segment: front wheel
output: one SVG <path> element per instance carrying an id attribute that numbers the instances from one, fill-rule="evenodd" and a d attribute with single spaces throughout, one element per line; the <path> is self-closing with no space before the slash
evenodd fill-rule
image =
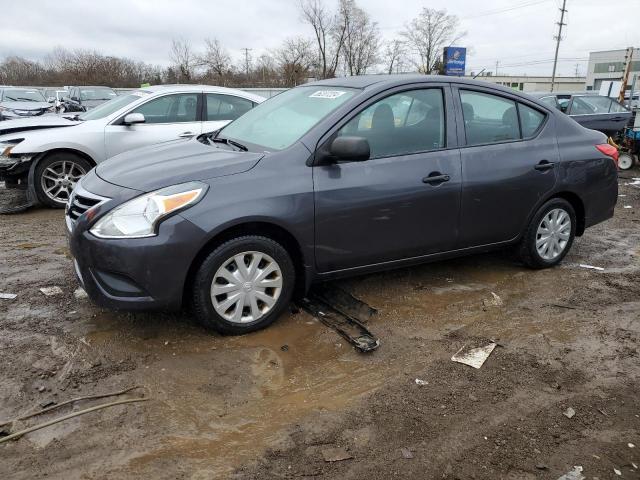
<path id="1" fill-rule="evenodd" d="M 570 249 L 575 237 L 576 225 L 576 215 L 572 206 L 567 200 L 556 198 L 548 201 L 536 212 L 523 236 L 519 248 L 520 257 L 527 266 L 537 269 L 552 267 L 560 263 Z"/>
<path id="2" fill-rule="evenodd" d="M 223 334 L 241 334 L 251 332 L 268 326 L 282 314 L 291 300 L 295 283 L 295 269 L 289 253 L 283 246 L 271 239 L 259 236 L 243 236 L 231 240 L 216 248 L 204 261 L 197 272 L 194 283 L 192 300 L 193 310 L 199 322 L 206 327 Z"/>
<path id="3" fill-rule="evenodd" d="M 39 201 L 45 205 L 55 208 L 63 208 L 68 200 L 72 191 L 79 179 L 92 169 L 90 163 L 85 159 L 72 153 L 61 152 L 51 154 L 39 161 L 35 169 L 34 182 L 35 191 Z"/>

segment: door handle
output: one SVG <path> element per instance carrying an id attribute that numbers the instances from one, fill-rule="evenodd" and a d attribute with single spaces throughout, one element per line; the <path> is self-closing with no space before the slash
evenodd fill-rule
<path id="1" fill-rule="evenodd" d="M 540 171 L 546 171 L 554 168 L 555 164 L 546 160 L 541 160 L 534 168 L 535 170 Z"/>
<path id="2" fill-rule="evenodd" d="M 422 182 L 425 183 L 432 185 L 437 185 L 446 182 L 450 180 L 450 175 L 446 174 L 440 174 L 440 172 L 432 172 L 432 173 L 422 179 Z"/>
<path id="3" fill-rule="evenodd" d="M 192 132 L 184 132 L 180 134 L 177 136 L 180 138 L 186 138 L 193 137 L 195 134 Z"/>

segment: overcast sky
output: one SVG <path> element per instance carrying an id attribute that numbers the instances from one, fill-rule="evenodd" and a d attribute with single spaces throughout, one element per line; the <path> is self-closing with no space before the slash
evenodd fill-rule
<path id="1" fill-rule="evenodd" d="M 312 36 L 311 28 L 301 22 L 297 0 L 96 0 L 32 1 L 2 0 L 2 32 L 0 36 L 0 58 L 13 54 L 39 60 L 56 46 L 97 50 L 105 54 L 128 57 L 154 64 L 168 65 L 171 38 L 180 36 L 190 41 L 195 49 L 200 48 L 204 38 L 218 38 L 236 59 L 240 58 L 242 48 L 251 48 L 254 57 L 267 50 L 276 48 L 287 36 Z M 467 73 L 482 69 L 495 70 L 497 60 L 499 73 L 550 75 L 555 45 L 553 37 L 556 33 L 561 0 L 358 0 L 358 4 L 367 11 L 378 24 L 385 39 L 393 39 L 424 6 L 444 9 L 460 18 L 461 29 L 468 33 L 457 45 L 471 48 L 467 61 Z M 559 75 L 573 76 L 578 63 L 579 74 L 585 75 L 588 51 L 618 49 L 633 45 L 640 48 L 640 29 L 637 24 L 639 0 L 567 0 L 568 13 L 560 51 Z M 334 5 L 338 0 L 325 0 L 328 5 Z"/>

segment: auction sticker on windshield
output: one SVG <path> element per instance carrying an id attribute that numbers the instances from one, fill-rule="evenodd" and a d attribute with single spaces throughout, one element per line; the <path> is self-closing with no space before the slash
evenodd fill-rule
<path id="1" fill-rule="evenodd" d="M 345 91 L 329 90 L 321 90 L 315 92 L 308 97 L 311 98 L 315 98 L 334 99 L 339 97 L 346 93 Z"/>

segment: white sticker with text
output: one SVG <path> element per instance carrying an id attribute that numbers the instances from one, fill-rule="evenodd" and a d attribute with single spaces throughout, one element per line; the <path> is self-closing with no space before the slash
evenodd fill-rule
<path id="1" fill-rule="evenodd" d="M 333 99 L 337 98 L 341 96 L 346 93 L 344 91 L 328 90 L 321 90 L 315 92 L 308 97 L 311 98 L 316 98 Z"/>

